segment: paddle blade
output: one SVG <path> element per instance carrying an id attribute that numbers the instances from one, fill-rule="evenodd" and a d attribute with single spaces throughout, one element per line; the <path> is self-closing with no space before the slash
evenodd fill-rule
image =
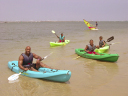
<path id="1" fill-rule="evenodd" d="M 8 79 L 10 81 L 16 80 L 20 77 L 19 76 L 21 73 L 17 74 L 15 74 L 10 76 Z"/>
<path id="2" fill-rule="evenodd" d="M 8 83 L 12 83 L 19 82 L 19 79 L 15 80 L 9 80 Z"/>
<path id="3" fill-rule="evenodd" d="M 53 31 L 52 29 L 52 33 L 55 33 L 54 29 Z"/>
<path id="4" fill-rule="evenodd" d="M 107 42 L 108 42 L 112 41 L 114 38 L 114 36 L 113 36 L 109 38 L 108 37 Z"/>
<path id="5" fill-rule="evenodd" d="M 77 59 L 82 56 L 79 56 L 73 59 Z"/>

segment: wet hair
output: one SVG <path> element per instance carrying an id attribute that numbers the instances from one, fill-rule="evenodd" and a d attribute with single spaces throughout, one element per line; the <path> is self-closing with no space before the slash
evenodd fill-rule
<path id="1" fill-rule="evenodd" d="M 103 38 L 101 35 L 99 38 Z"/>
<path id="2" fill-rule="evenodd" d="M 93 41 L 91 38 L 89 42 Z"/>

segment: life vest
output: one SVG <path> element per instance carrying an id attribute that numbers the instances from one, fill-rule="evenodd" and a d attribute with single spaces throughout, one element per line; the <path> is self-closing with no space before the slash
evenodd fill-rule
<path id="1" fill-rule="evenodd" d="M 96 47 L 93 43 L 93 48 L 90 44 L 86 46 L 88 46 L 88 49 L 86 49 L 90 51 L 88 52 L 93 52 L 95 49 Z"/>
<path id="2" fill-rule="evenodd" d="M 99 41 L 99 47 L 102 47 L 104 45 L 103 41 L 106 42 L 104 40 L 100 40 L 102 41 Z"/>
<path id="3" fill-rule="evenodd" d="M 59 38 L 61 40 L 65 39 L 64 38 L 64 37 L 65 36 L 61 37 L 61 34 Z"/>
<path id="4" fill-rule="evenodd" d="M 32 64 L 33 60 L 33 55 L 34 54 L 30 53 L 29 57 L 24 53 L 22 53 L 23 59 L 24 57 L 23 61 L 23 65 L 27 65 Z"/>

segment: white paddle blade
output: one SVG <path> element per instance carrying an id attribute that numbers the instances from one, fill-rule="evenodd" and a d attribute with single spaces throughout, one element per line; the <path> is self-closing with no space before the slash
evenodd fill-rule
<path id="1" fill-rule="evenodd" d="M 19 79 L 15 80 L 9 80 L 8 83 L 12 83 L 19 82 Z"/>
<path id="2" fill-rule="evenodd" d="M 20 77 L 19 76 L 21 73 L 17 74 L 15 74 L 10 76 L 8 79 L 10 81 L 16 80 Z"/>
<path id="3" fill-rule="evenodd" d="M 52 33 L 55 33 L 54 29 L 53 31 L 52 29 Z"/>

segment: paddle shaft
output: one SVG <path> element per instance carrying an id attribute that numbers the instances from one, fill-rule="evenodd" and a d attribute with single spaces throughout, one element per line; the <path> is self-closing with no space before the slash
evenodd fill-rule
<path id="1" fill-rule="evenodd" d="M 55 34 L 57 37 L 59 36 L 55 33 Z"/>
<path id="2" fill-rule="evenodd" d="M 89 54 L 87 52 L 73 59 L 76 59 L 84 55 L 85 54 Z"/>
<path id="3" fill-rule="evenodd" d="M 54 33 L 58 37 L 58 35 L 56 33 Z M 54 31 L 55 32 L 55 31 Z"/>
<path id="4" fill-rule="evenodd" d="M 116 42 L 114 43 L 108 44 L 111 45 L 119 43 L 122 43 L 120 42 Z"/>
<path id="5" fill-rule="evenodd" d="M 24 72 L 26 71 L 24 69 L 23 71 L 19 73 L 19 75 L 23 73 Z"/>
<path id="6" fill-rule="evenodd" d="M 41 60 L 44 60 L 45 59 L 53 53 L 52 51 L 51 53 L 46 56 Z"/>
<path id="7" fill-rule="evenodd" d="M 52 33 L 56 35 L 57 37 L 58 39 L 59 37 L 53 29 Z"/>

